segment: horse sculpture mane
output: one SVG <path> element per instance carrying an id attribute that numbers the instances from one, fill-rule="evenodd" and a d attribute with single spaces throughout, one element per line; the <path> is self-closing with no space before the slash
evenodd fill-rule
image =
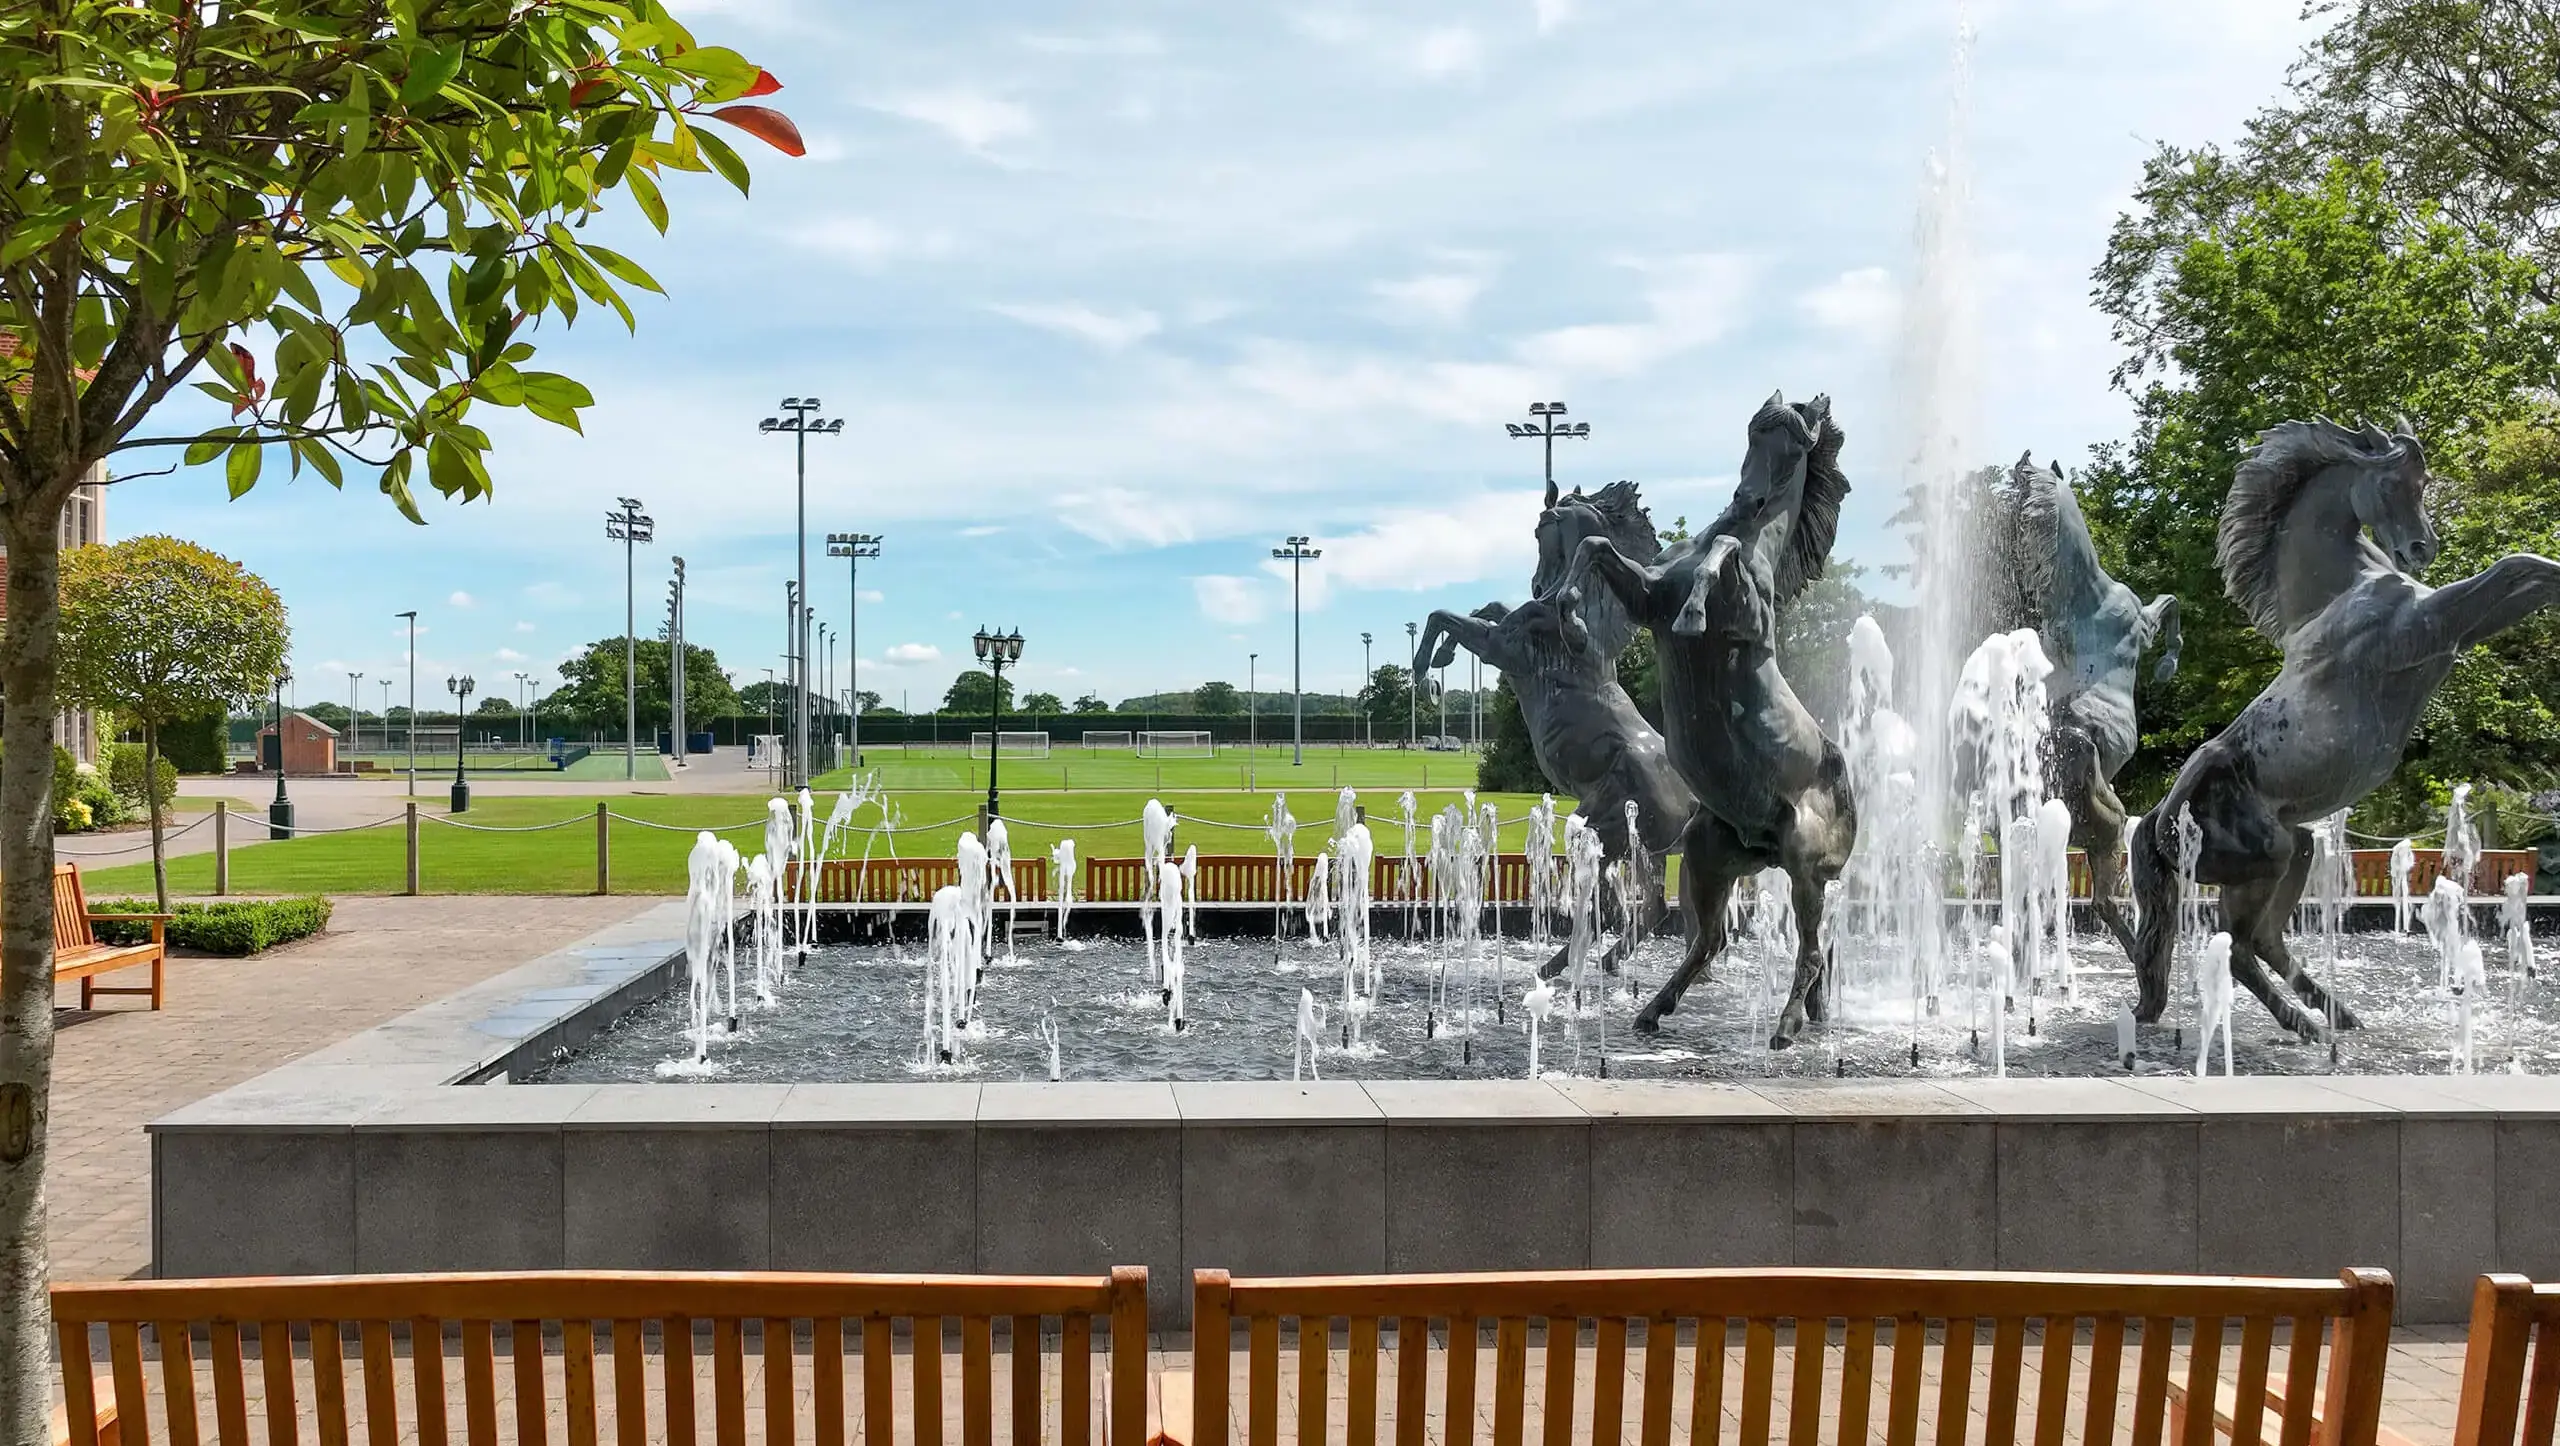
<path id="1" fill-rule="evenodd" d="M 1625 556 L 1650 564 L 1659 558 L 1663 547 L 1648 511 L 1641 503 L 1638 484 L 1622 479 L 1588 494 L 1579 489 L 1558 497 L 1551 488 L 1544 512 L 1549 516 L 1565 510 L 1587 511 L 1599 520 L 1599 535 L 1606 535 Z M 1602 588 L 1587 591 L 1581 609 L 1582 620 L 1598 640 L 1602 652 L 1613 661 L 1632 636 L 1635 626 L 1615 597 Z M 1559 536 L 1542 526 L 1539 530 L 1539 556 L 1530 589 L 1534 597 L 1547 597 L 1564 579 L 1581 536 Z"/>
<path id="2" fill-rule="evenodd" d="M 1787 426 L 1810 445 L 1800 500 L 1774 580 L 1776 602 L 1790 601 L 1821 576 L 1836 532 L 1841 504 L 1850 485 L 1837 460 L 1846 436 L 1830 415 L 1828 397 L 1818 397 L 1810 404 L 1789 404 L 1774 395 L 1753 417 L 1747 430 L 1754 435 L 1773 426 Z M 1698 535 L 1703 539 L 1739 529 L 1747 511 L 1739 492 L 1724 514 Z"/>
<path id="3" fill-rule="evenodd" d="M 2216 557 L 2225 579 L 2225 593 L 2267 639 L 2280 642 L 2287 632 L 2281 616 L 2276 560 L 2284 519 L 2306 484 L 2323 469 L 2342 463 L 2425 467 L 2423 448 L 2402 422 L 2396 436 L 2368 422 L 2358 431 L 2324 418 L 2283 423 L 2261 433 L 2257 444 L 2239 465 L 2219 522 Z M 2381 555 L 2369 539 L 2359 539 L 2361 546 Z"/>
<path id="4" fill-rule="evenodd" d="M 2044 627 L 2059 566 L 2062 486 L 2058 467 L 2050 470 L 2034 465 L 2030 454 L 2023 454 L 2016 465 L 1995 477 L 1991 489 L 2000 507 L 2001 525 L 1991 537 L 2009 606 L 2003 609 L 2025 615 L 2003 619 L 2003 627 Z"/>

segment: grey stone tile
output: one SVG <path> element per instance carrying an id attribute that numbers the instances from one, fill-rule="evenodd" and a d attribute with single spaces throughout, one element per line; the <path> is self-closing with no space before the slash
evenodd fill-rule
<path id="1" fill-rule="evenodd" d="M 1988 1116 L 1957 1119 L 1910 1116 L 1861 1120 L 1821 1120 L 1800 1116 L 1795 1124 L 1794 1258 L 1797 1264 L 1990 1269 L 1996 1260 L 1995 1130 Z"/>
<path id="2" fill-rule="evenodd" d="M 1194 1266 L 1221 1266 L 1238 1275 L 1377 1273 L 1386 1269 L 1387 1131 L 1375 1118 L 1362 1125 L 1265 1118 L 1234 1122 L 1189 1120 L 1182 1136 L 1184 1259 Z"/>
<path id="3" fill-rule="evenodd" d="M 2439 1076 L 2365 1076 L 2337 1075 L 2324 1077 L 2321 1082 L 2327 1088 L 2381 1105 L 2401 1114 L 2420 1117 L 2488 1119 L 2496 1117 L 2496 1107 L 2465 1088 L 2467 1079 Z"/>
<path id="4" fill-rule="evenodd" d="M 563 1138 L 556 1120 L 546 1126 L 518 1121 L 473 1125 L 432 1115 L 414 1127 L 390 1128 L 376 1121 L 354 1133 L 356 1270 L 367 1272 L 560 1269 L 564 1266 Z M 450 1089 L 449 1094 L 496 1095 L 512 1091 L 487 1087 Z"/>
<path id="5" fill-rule="evenodd" d="M 737 1128 L 668 1128 L 647 1122 L 626 1126 L 572 1123 L 562 1133 L 565 1265 L 574 1269 L 770 1269 L 770 1132 L 760 1119 Z M 643 1086 L 682 1095 L 740 1086 Z"/>
<path id="6" fill-rule="evenodd" d="M 1551 1087 L 1592 1119 L 1755 1119 L 1776 1121 L 1792 1118 L 1793 1111 L 1746 1086 L 1716 1081 L 1658 1080 L 1608 1080 L 1576 1078 L 1556 1082 Z"/>
<path id="7" fill-rule="evenodd" d="M 1365 1091 L 1391 1125 L 1482 1124 L 1524 1120 L 1582 1121 L 1585 1114 L 1554 1086 L 1537 1080 L 1377 1080 L 1365 1082 Z"/>
<path id="8" fill-rule="evenodd" d="M 2193 1273 L 2198 1257 L 2198 1123 L 2184 1112 L 2166 1106 L 2158 1114 L 2107 1119 L 2007 1115 L 1997 1124 L 1997 1265 L 2001 1270 Z"/>
<path id="9" fill-rule="evenodd" d="M 795 1083 L 769 1120 L 774 1129 L 846 1126 L 868 1128 L 898 1125 L 941 1125 L 974 1127 L 980 1107 L 981 1086 L 974 1083 L 937 1081 L 914 1083 Z"/>
<path id="10" fill-rule="evenodd" d="M 1360 1082 L 1335 1080 L 1291 1081 L 1234 1081 L 1178 1082 L 1172 1085 L 1176 1105 L 1186 1126 L 1207 1123 L 1237 1126 L 1265 1124 L 1310 1125 L 1381 1125 L 1386 1118 Z"/>
<path id="11" fill-rule="evenodd" d="M 982 1086 L 978 1121 L 985 1126 L 1005 1127 L 1062 1124 L 1086 1128 L 1110 1126 L 1175 1126 L 1181 1119 L 1170 1084 L 1158 1082 L 1000 1082 Z"/>
<path id="12" fill-rule="evenodd" d="M 1794 1126 L 1783 1118 L 1740 1110 L 1726 1116 L 1704 1109 L 1685 1116 L 1670 1113 L 1601 1115 L 1601 1107 L 1585 1102 L 1597 1116 L 1590 1127 L 1592 1240 L 1590 1264 L 1598 1269 L 1778 1265 L 1793 1263 Z"/>
<path id="13" fill-rule="evenodd" d="M 1549 1092 L 1557 1106 L 1549 1117 L 1504 1121 L 1483 1115 L 1462 1116 L 1459 1122 L 1389 1123 L 1386 1138 L 1388 1271 L 1519 1270 L 1576 1268 L 1588 1265 L 1591 1242 L 1590 1126 L 1575 1109 L 1569 1119 L 1556 1117 L 1572 1107 Z M 1444 1108 L 1425 1104 L 1421 1110 L 1427 1120 Z M 1497 1091 L 1478 1096 L 1488 1107 L 1498 1101 Z M 1381 1085 L 1371 1084 L 1372 1097 L 1380 1097 Z"/>
<path id="14" fill-rule="evenodd" d="M 2530 1119 L 2500 1119 L 2495 1128 L 2497 1268 L 2522 1273 L 2538 1281 L 2560 1280 L 2560 1120 Z"/>
<path id="15" fill-rule="evenodd" d="M 2531 1119 L 2560 1119 L 2560 1076 L 2544 1075 L 2478 1074 L 2444 1081 L 2449 1091 L 2493 1109 L 2500 1118 Z"/>
<path id="16" fill-rule="evenodd" d="M 410 1089 L 384 1095 L 352 1126 L 360 1132 L 379 1131 L 414 1132 L 450 1130 L 481 1132 L 512 1130 L 558 1131 L 565 1120 L 592 1099 L 596 1085 L 572 1084 L 527 1086 L 446 1086 L 427 1089 Z"/>
<path id="17" fill-rule="evenodd" d="M 1939 1088 L 1980 1108 L 2009 1119 L 2146 1120 L 2193 1115 L 2191 1108 L 2147 1091 L 2137 1090 L 2122 1078 L 1982 1078 L 1940 1081 Z"/>
<path id="18" fill-rule="evenodd" d="M 2207 1115 L 2288 1117 L 2357 1115 L 2380 1116 L 2396 1113 L 2390 1106 L 2331 1086 L 2324 1080 L 2298 1076 L 2244 1076 L 2142 1075 L 2125 1080 L 2126 1086 Z"/>
<path id="19" fill-rule="evenodd" d="M 2211 1273 L 2329 1276 L 2350 1265 L 2399 1269 L 2399 1117 L 2386 1113 L 2361 1117 L 2318 1112 L 2295 1117 L 2255 1112 L 2211 1115 L 2199 1122 L 2199 1269 Z"/>
<path id="20" fill-rule="evenodd" d="M 892 1115 L 867 1119 L 777 1121 L 772 1130 L 772 1253 L 774 1269 L 907 1273 L 967 1273 L 977 1269 L 977 1133 L 973 1124 L 944 1121 L 900 1121 Z M 939 1087 L 890 1085 L 885 1090 Z"/>
<path id="21" fill-rule="evenodd" d="M 2473 1284 L 2478 1275 L 2498 1268 L 2496 1122 L 2487 1119 L 2417 1116 L 2403 1119 L 2399 1134 L 2400 1259 L 2397 1270 L 2396 1312 L 2403 1322 L 2453 1323 L 2467 1321 Z"/>
<path id="22" fill-rule="evenodd" d="M 1175 1123 L 1150 1126 L 1125 1116 L 1097 1124 L 982 1125 L 977 1134 L 977 1268 L 994 1273 L 1102 1274 L 1116 1264 L 1148 1267 L 1151 1311 L 1160 1323 L 1187 1319 L 1190 1294 L 1183 1253 L 1182 1132 Z M 1171 1111 L 1171 1093 L 1160 1086 L 1162 1108 Z M 1002 1087 L 989 1084 L 985 1093 L 992 1100 Z"/>
<path id="23" fill-rule="evenodd" d="M 154 1271 L 163 1277 L 343 1273 L 355 1270 L 353 1134 L 342 1127 L 309 1132 L 282 1129 L 164 1131 L 153 1136 Z"/>
<path id="24" fill-rule="evenodd" d="M 1799 1118 L 1896 1117 L 1982 1114 L 1984 1108 L 1929 1081 L 1854 1081 L 1788 1080 L 1753 1082 L 1753 1091 Z"/>
<path id="25" fill-rule="evenodd" d="M 779 1084 L 605 1084 L 596 1086 L 591 1097 L 563 1121 L 571 1132 L 594 1129 L 626 1131 L 640 1129 L 735 1131 L 765 1129 L 794 1086 Z"/>

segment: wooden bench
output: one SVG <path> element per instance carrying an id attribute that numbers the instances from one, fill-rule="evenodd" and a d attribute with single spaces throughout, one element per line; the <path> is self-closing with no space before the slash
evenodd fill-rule
<path id="1" fill-rule="evenodd" d="M 80 980 L 80 1008 L 91 1009 L 96 995 L 148 996 L 152 1011 L 163 1008 L 165 973 L 165 930 L 170 914 L 100 914 L 88 910 L 78 863 L 57 864 L 54 875 L 54 918 L 55 978 Z M 151 936 L 147 942 L 128 945 L 100 944 L 91 927 L 98 920 L 148 922 Z M 148 964 L 151 972 L 149 986 L 106 986 L 95 983 L 96 976 Z"/>
<path id="2" fill-rule="evenodd" d="M 1916 1446 L 1925 1423 L 1938 1446 L 2057 1446 L 2074 1423 L 2083 1446 L 2163 1446 L 2176 1337 L 2184 1330 L 2187 1396 L 2214 1402 L 2227 1338 L 2237 1342 L 2232 1439 L 2278 1446 L 2375 1446 L 2394 1291 L 2387 1272 L 2351 1269 L 2336 1280 L 1779 1269 L 1231 1280 L 1223 1271 L 1196 1272 L 1190 1446 L 1229 1446 L 1239 1383 L 1247 1446 L 1276 1446 L 1284 1410 L 1294 1414 L 1296 1446 L 1323 1446 L 1338 1419 L 1346 1445 L 1471 1446 L 1488 1418 L 1492 1446 L 1623 1443 L 1631 1403 L 1640 1446 L 1669 1446 L 1679 1419 L 1685 1443 L 1768 1446 L 1780 1421 L 1787 1446 L 1834 1442 Z M 2279 1369 L 2290 1400 L 2310 1402 L 2321 1379 L 2325 1335 L 2328 1369 L 2322 1414 L 2267 1416 L 2264 1391 Z M 1342 1411 L 1327 1416 L 1334 1322 L 1347 1322 Z M 2192 1418 L 2174 1446 L 2215 1446 L 2208 1413 Z M 1294 1329 L 1295 1373 L 1282 1372 L 1283 1322 Z M 1235 1380 L 1233 1329 L 1244 1322 L 1244 1380 Z M 1791 1352 L 1782 1390 L 1777 1373 L 1782 1324 Z M 1738 1374 L 1727 1368 L 1734 1323 L 1742 1330 Z M 1531 1360 L 1531 1322 L 1547 1327 L 1537 1364 Z M 1990 1332 L 1987 1371 L 1974 1365 L 1984 1327 Z M 1381 1358 L 1391 1331 L 1394 1357 L 1383 1382 Z M 2030 1328 L 2035 1328 L 2034 1381 L 2027 1380 Z M 1488 1326 L 1494 1360 L 1479 1365 Z"/>
<path id="3" fill-rule="evenodd" d="M 958 1335 L 957 1407 L 964 1446 L 992 1446 L 1003 1404 L 1013 1445 L 1095 1446 L 1124 1446 L 1142 1446 L 1147 1414 L 1146 1271 L 1126 1266 L 1105 1277 L 1043 1277 L 574 1272 L 111 1282 L 53 1287 L 69 1446 L 199 1446 L 209 1421 L 222 1446 L 295 1446 L 307 1428 L 326 1446 L 448 1441 L 457 1423 L 472 1446 L 495 1446 L 503 1412 L 521 1446 L 745 1441 L 751 1409 L 769 1446 L 943 1442 L 945 1327 Z M 116 1405 L 114 1439 L 91 1427 L 108 1382 Z M 1007 1398 L 999 1403 L 993 1376 L 997 1331 L 1005 1333 Z M 1096 1318 L 1107 1323 L 1105 1390 L 1095 1391 Z M 104 1328 L 108 1375 L 102 1383 L 92 1356 L 95 1330 Z M 697 1354 L 708 1331 L 708 1383 L 698 1380 Z M 910 1357 L 906 1383 L 897 1382 L 900 1347 Z"/>
<path id="4" fill-rule="evenodd" d="M 2560 1418 L 2560 1283 L 2535 1284 L 2516 1274 L 2486 1274 L 2477 1283 L 2457 1416 L 2455 1446 L 2515 1446 L 2520 1426 L 2524 1446 L 2552 1446 Z"/>

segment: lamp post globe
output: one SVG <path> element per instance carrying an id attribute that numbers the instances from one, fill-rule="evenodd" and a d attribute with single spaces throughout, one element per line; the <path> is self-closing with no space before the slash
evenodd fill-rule
<path id="1" fill-rule="evenodd" d="M 465 674 L 448 678 L 448 690 L 456 697 L 457 721 L 457 754 L 456 771 L 450 794 L 450 811 L 455 814 L 467 812 L 470 805 L 470 790 L 465 771 L 465 722 L 468 711 L 468 699 L 477 684 L 472 676 Z"/>

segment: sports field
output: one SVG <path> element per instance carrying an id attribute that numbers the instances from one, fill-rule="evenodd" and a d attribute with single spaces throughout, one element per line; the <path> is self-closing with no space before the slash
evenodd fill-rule
<path id="1" fill-rule="evenodd" d="M 595 885 L 595 808 L 607 805 L 612 882 L 616 892 L 681 894 L 685 884 L 684 861 L 697 829 L 716 828 L 749 855 L 761 850 L 762 800 L 752 795 L 626 795 L 609 797 L 483 798 L 459 826 L 421 814 L 421 889 L 431 893 L 589 893 Z M 1080 858 L 1135 857 L 1142 852 L 1137 821 L 1147 797 L 1159 797 L 1179 816 L 1176 848 L 1197 845 L 1203 853 L 1267 854 L 1272 846 L 1264 832 L 1274 792 L 1082 790 L 1005 795 L 1007 823 L 1016 856 L 1044 855 L 1062 834 L 1074 836 Z M 233 848 L 230 885 L 238 893 L 398 893 L 404 886 L 405 842 L 399 823 Z M 859 856 L 867 843 L 875 857 L 949 856 L 962 829 L 973 827 L 982 792 L 892 792 L 888 799 L 896 832 L 872 832 L 882 817 L 874 807 L 861 810 L 850 852 Z M 1289 808 L 1300 822 L 1297 852 L 1311 855 L 1328 841 L 1334 800 L 1330 788 L 1291 792 Z M 1371 789 L 1363 797 L 1381 855 L 1402 852 L 1396 789 Z M 148 892 L 152 881 L 147 861 L 85 872 L 92 898 Z M 172 892 L 200 896 L 212 887 L 212 858 L 202 853 L 171 859 Z M 1499 846 L 1519 850 L 1530 797 L 1489 794 L 1505 822 Z M 1415 791 L 1422 818 L 1460 797 L 1456 790 Z M 821 816 L 833 800 L 821 791 Z"/>
<path id="2" fill-rule="evenodd" d="M 1307 746 L 1302 764 L 1293 764 L 1289 746 L 1265 744 L 1250 752 L 1242 745 L 1220 745 L 1211 757 L 1140 757 L 1132 749 L 1089 750 L 1071 743 L 1054 747 L 1047 757 L 1002 756 L 996 764 L 1003 791 L 1184 790 L 1260 790 L 1465 788 L 1476 780 L 1475 753 L 1369 748 L 1331 744 Z M 862 767 L 890 791 L 985 789 L 989 764 L 985 757 L 970 758 L 963 743 L 870 746 Z M 842 787 L 852 770 L 843 767 L 820 778 L 822 786 Z"/>
<path id="3" fill-rule="evenodd" d="M 626 758 L 618 745 L 609 753 L 600 748 L 562 770 L 555 769 L 545 752 L 473 752 L 467 763 L 467 776 L 511 775 L 581 782 L 625 779 Z M 405 752 L 353 754 L 341 762 L 367 761 L 378 775 L 405 774 L 410 762 Z M 450 779 L 454 766 L 453 754 L 432 755 L 421 753 L 416 760 L 422 789 L 431 778 Z M 663 757 L 649 748 L 638 753 L 636 777 L 641 781 L 661 782 L 668 779 Z"/>

